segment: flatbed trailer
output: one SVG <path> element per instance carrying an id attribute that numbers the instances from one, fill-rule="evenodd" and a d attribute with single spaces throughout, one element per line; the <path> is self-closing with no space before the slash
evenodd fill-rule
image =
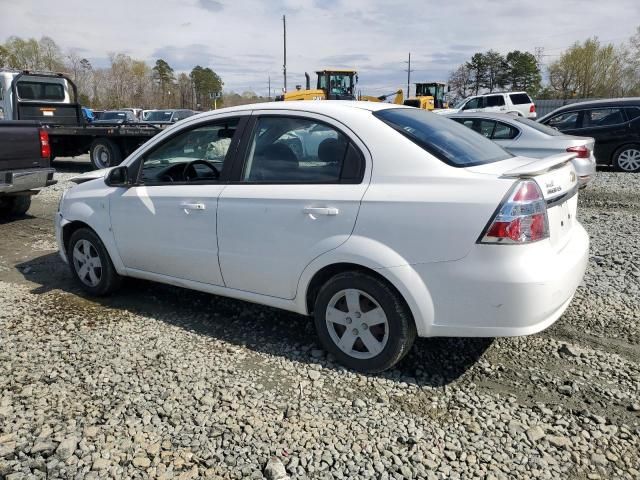
<path id="1" fill-rule="evenodd" d="M 5 84 L 0 86 L 7 95 L 0 95 L 0 100 L 5 100 L 0 105 L 5 120 L 38 122 L 48 132 L 51 149 L 51 160 L 60 157 L 76 156 L 89 153 L 94 168 L 104 168 L 117 165 L 133 151 L 167 126 L 140 122 L 104 124 L 96 125 L 86 122 L 82 113 L 82 107 L 78 102 L 77 87 L 71 79 L 60 73 L 2 70 L 0 74 L 0 80 Z M 60 98 L 53 100 L 25 99 L 23 93 L 36 90 L 42 86 L 60 89 Z"/>
<path id="2" fill-rule="evenodd" d="M 52 125 L 42 122 L 48 133 L 52 151 L 52 158 L 64 156 L 74 156 L 89 153 L 91 161 L 95 168 L 105 168 L 117 165 L 132 152 L 149 139 L 161 131 L 163 129 L 152 124 L 133 124 L 99 125 L 84 124 L 79 126 L 67 125 Z"/>

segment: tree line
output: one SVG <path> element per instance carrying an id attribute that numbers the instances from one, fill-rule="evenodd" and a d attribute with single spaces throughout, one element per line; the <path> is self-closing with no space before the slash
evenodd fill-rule
<path id="1" fill-rule="evenodd" d="M 601 43 L 596 36 L 581 42 L 576 42 L 560 54 L 558 58 L 545 67 L 541 61 L 544 53 L 537 57 L 530 52 L 512 51 L 505 55 L 493 50 L 475 53 L 470 59 L 450 73 L 449 82 L 453 97 L 459 98 L 506 89 L 527 91 L 534 98 L 578 98 L 640 96 L 640 26 L 634 35 L 621 44 Z"/>
<path id="2" fill-rule="evenodd" d="M 219 97 L 223 90 L 224 83 L 219 75 L 210 67 L 198 65 L 194 66 L 190 72 L 177 72 L 165 59 L 158 59 L 151 65 L 123 53 L 109 53 L 109 67 L 100 68 L 94 67 L 89 59 L 82 57 L 73 49 L 63 50 L 49 37 L 23 39 L 12 35 L 4 44 L 0 44 L 0 67 L 24 70 L 60 72 L 66 73 L 76 85 L 78 90 L 78 99 L 81 104 L 96 109 L 114 109 L 128 107 L 151 109 L 174 108 L 184 108 L 198 110 L 210 110 L 215 104 L 220 107 L 267 100 L 250 91 L 239 94 L 230 91 Z"/>

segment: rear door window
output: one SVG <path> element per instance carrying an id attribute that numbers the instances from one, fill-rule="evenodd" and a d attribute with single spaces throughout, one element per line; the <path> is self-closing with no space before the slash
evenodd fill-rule
<path id="1" fill-rule="evenodd" d="M 501 95 L 492 95 L 486 97 L 486 107 L 494 107 L 501 106 L 505 105 L 504 97 Z"/>
<path id="2" fill-rule="evenodd" d="M 242 176 L 242 181 L 252 183 L 361 183 L 364 168 L 364 158 L 346 135 L 329 125 L 313 119 L 281 116 L 265 116 L 259 118 Z"/>
<path id="3" fill-rule="evenodd" d="M 433 113 L 417 109 L 407 108 L 390 108 L 377 111 L 373 115 L 431 154 L 448 164 L 455 167 L 465 167 L 489 163 L 510 158 L 511 155 L 495 143 L 481 135 L 477 135 L 468 128 L 452 120 Z"/>
<path id="4" fill-rule="evenodd" d="M 632 107 L 630 108 L 625 108 L 625 112 L 629 120 L 634 120 L 639 117 L 640 117 L 640 108 L 638 107 Z"/>
<path id="5" fill-rule="evenodd" d="M 601 109 L 593 109 L 586 111 L 586 114 L 583 119 L 583 127 L 600 127 L 614 125 L 624 123 L 625 119 L 622 112 L 622 109 L 618 108 L 603 108 Z"/>
<path id="6" fill-rule="evenodd" d="M 513 139 L 518 136 L 519 132 L 516 128 L 506 124 L 502 122 L 497 122 L 491 138 L 494 140 L 509 140 Z"/>
<path id="7" fill-rule="evenodd" d="M 528 104 L 533 103 L 530 97 L 525 93 L 517 93 L 513 94 L 509 95 L 512 104 L 517 105 Z"/>

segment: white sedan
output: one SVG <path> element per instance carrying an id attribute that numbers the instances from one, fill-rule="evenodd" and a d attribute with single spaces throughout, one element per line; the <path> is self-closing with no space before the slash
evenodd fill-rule
<path id="1" fill-rule="evenodd" d="M 416 336 L 450 336 L 483 337 L 528 335 L 554 324 L 567 307 L 583 277 L 588 257 L 588 236 L 576 219 L 577 181 L 570 152 L 538 160 L 512 156 L 496 144 L 450 119 L 409 107 L 369 102 L 310 101 L 247 105 L 195 115 L 155 136 L 117 167 L 84 174 L 62 198 L 56 220 L 58 250 L 83 288 L 94 296 L 114 292 L 126 275 L 249 301 L 313 316 L 321 344 L 347 367 L 374 373 L 391 367 L 407 354 Z"/>

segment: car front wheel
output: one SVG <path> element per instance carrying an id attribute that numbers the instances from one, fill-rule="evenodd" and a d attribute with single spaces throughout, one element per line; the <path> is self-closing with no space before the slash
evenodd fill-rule
<path id="1" fill-rule="evenodd" d="M 616 170 L 624 172 L 640 172 L 640 145 L 629 145 L 621 148 L 614 153 L 614 165 Z"/>
<path id="2" fill-rule="evenodd" d="M 390 368 L 400 361 L 410 350 L 416 335 L 415 324 L 408 308 L 400 295 L 385 282 L 373 276 L 358 272 L 345 272 L 332 277 L 321 289 L 316 299 L 314 312 L 316 328 L 321 342 L 326 350 L 334 355 L 339 362 L 351 369 L 371 373 L 383 371 Z"/>
<path id="3" fill-rule="evenodd" d="M 72 273 L 83 289 L 92 295 L 101 296 L 107 295 L 119 288 L 122 278 L 116 271 L 102 242 L 94 232 L 87 228 L 80 228 L 73 233 L 69 242 L 67 256 Z"/>

